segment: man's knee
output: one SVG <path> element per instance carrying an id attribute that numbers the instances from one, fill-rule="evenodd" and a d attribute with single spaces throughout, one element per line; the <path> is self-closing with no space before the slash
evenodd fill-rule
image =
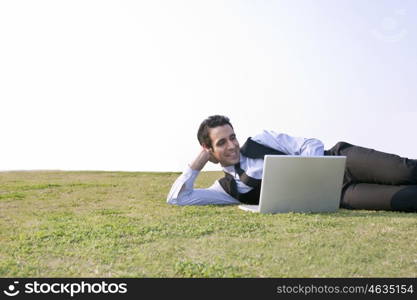
<path id="1" fill-rule="evenodd" d="M 399 191 L 393 195 L 391 202 L 392 209 L 398 211 L 413 212 L 417 212 L 417 186 L 415 185 L 411 185 L 409 186 L 404 188 Z"/>

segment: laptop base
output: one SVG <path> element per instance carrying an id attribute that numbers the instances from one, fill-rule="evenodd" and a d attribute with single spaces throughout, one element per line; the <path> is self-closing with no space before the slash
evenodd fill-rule
<path id="1" fill-rule="evenodd" d="M 245 211 L 255 212 L 259 212 L 260 206 L 258 205 L 249 205 L 243 204 L 238 206 L 239 208 Z"/>

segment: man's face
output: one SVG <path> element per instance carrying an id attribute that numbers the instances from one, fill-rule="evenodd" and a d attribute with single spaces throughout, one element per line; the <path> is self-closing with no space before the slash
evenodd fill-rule
<path id="1" fill-rule="evenodd" d="M 224 167 L 233 165 L 239 162 L 240 158 L 240 149 L 239 144 L 236 138 L 234 131 L 230 125 L 227 124 L 225 125 L 209 129 L 209 136 L 212 143 L 212 147 L 210 151 L 213 157 Z"/>

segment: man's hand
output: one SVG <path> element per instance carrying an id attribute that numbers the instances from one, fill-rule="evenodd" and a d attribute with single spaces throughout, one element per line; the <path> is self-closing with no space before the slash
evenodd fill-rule
<path id="1" fill-rule="evenodd" d="M 196 170 L 202 170 L 206 163 L 209 161 L 213 163 L 218 163 L 217 159 L 215 159 L 211 152 L 208 148 L 201 147 L 200 151 L 198 155 L 194 161 L 190 164 L 191 169 Z"/>
<path id="2" fill-rule="evenodd" d="M 215 164 L 218 164 L 219 162 L 213 155 L 213 153 L 209 150 L 206 149 L 206 151 L 209 151 L 209 161 Z"/>

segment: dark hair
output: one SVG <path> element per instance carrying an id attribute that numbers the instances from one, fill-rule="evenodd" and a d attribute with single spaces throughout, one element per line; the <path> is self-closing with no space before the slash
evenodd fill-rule
<path id="1" fill-rule="evenodd" d="M 228 117 L 220 115 L 214 115 L 210 116 L 201 123 L 199 128 L 198 130 L 197 137 L 200 144 L 200 145 L 204 145 L 210 148 L 212 147 L 211 138 L 210 140 L 209 133 L 209 128 L 214 128 L 220 126 L 226 125 L 230 125 L 233 128 L 232 124 L 230 122 Z"/>

